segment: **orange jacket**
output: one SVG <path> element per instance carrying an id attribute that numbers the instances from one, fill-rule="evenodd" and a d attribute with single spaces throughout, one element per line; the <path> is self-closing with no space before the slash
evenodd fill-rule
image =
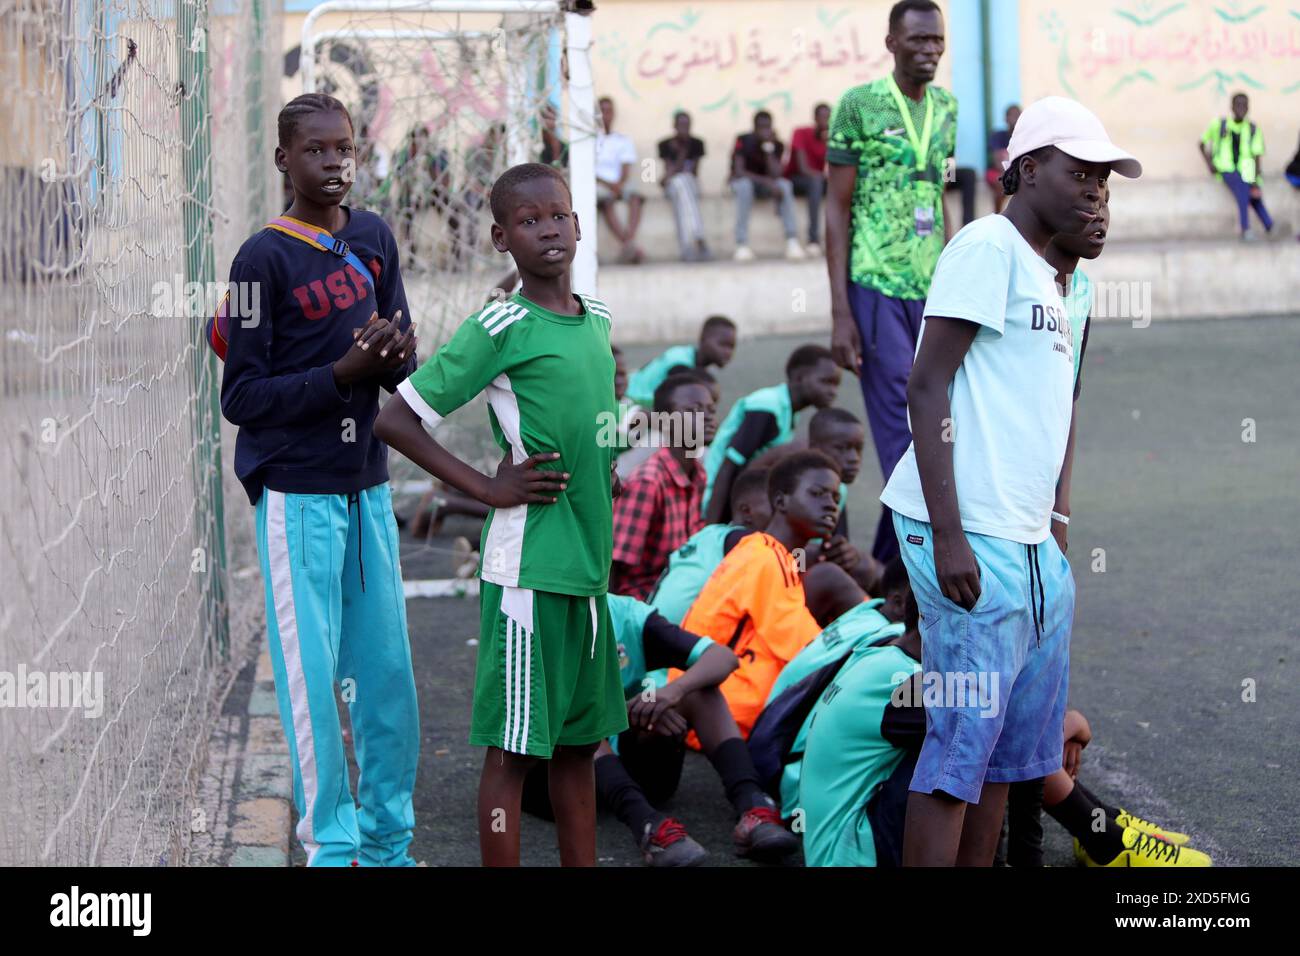
<path id="1" fill-rule="evenodd" d="M 764 532 L 744 536 L 712 574 L 681 624 L 686 631 L 708 637 L 733 649 L 741 664 L 720 687 L 743 737 L 747 738 L 781 669 L 822 631 L 807 608 L 800 573 L 790 552 L 779 541 Z"/>

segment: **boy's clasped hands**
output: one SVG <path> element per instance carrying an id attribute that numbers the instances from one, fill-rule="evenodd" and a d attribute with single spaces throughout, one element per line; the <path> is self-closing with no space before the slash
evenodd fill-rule
<path id="1" fill-rule="evenodd" d="M 381 318 L 375 312 L 364 327 L 353 330 L 354 344 L 343 357 L 334 363 L 334 378 L 341 385 L 349 385 L 377 377 L 385 376 L 399 369 L 416 350 L 416 338 L 414 324 L 409 324 L 405 334 L 401 330 L 402 311 L 398 309 L 390 320 Z"/>

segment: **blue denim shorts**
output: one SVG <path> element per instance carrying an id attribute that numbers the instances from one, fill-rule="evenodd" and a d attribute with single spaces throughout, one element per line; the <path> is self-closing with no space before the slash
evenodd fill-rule
<path id="1" fill-rule="evenodd" d="M 1000 538 L 966 532 L 980 569 L 981 595 L 969 612 L 942 595 L 935 574 L 931 525 L 897 513 L 893 514 L 899 544 L 921 615 L 922 660 L 926 734 L 910 789 L 922 793 L 942 791 L 971 804 L 979 801 L 984 782 L 1013 782 L 1040 778 L 1062 767 L 1063 723 L 1068 691 L 1069 645 L 1076 592 L 1069 564 L 1051 535 L 1039 545 L 1027 545 Z"/>

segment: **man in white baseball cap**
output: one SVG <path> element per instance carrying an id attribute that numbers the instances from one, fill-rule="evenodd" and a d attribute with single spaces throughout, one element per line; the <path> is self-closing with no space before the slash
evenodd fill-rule
<path id="1" fill-rule="evenodd" d="M 1142 172 L 1136 159 L 1114 145 L 1093 113 L 1071 100 L 1051 96 L 1025 108 L 1011 137 L 1002 187 L 1011 198 L 1003 211 L 971 222 L 945 247 L 936 265 L 907 392 L 912 443 L 889 477 L 880 501 L 892 510 L 901 553 L 923 619 L 923 666 L 925 673 L 978 673 L 997 689 L 997 713 L 968 698 L 926 708 L 927 733 L 910 786 L 903 849 L 903 865 L 992 865 L 1010 783 L 1037 779 L 1060 768 L 1074 590 L 1070 568 L 1050 528 L 1072 415 L 1075 347 L 1070 318 L 1056 285 L 1056 269 L 1043 256 L 1054 235 L 1081 235 L 1097 218 L 1111 170 L 1133 178 Z"/>
<path id="2" fill-rule="evenodd" d="M 1020 157 L 1045 147 L 1052 146 L 1077 159 L 1090 162 L 1110 164 L 1112 170 L 1127 178 L 1138 178 L 1143 170 L 1139 161 L 1112 143 L 1101 122 L 1091 111 L 1076 101 L 1065 97 L 1049 96 L 1037 101 L 1023 111 L 1012 133 L 1008 147 L 1008 158 L 1003 168 L 1012 167 Z"/>

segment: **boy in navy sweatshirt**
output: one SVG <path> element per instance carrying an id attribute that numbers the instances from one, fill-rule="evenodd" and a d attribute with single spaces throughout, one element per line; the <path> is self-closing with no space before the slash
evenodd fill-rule
<path id="1" fill-rule="evenodd" d="M 381 386 L 390 391 L 416 366 L 415 345 L 393 235 L 379 216 L 342 205 L 355 171 L 356 148 L 350 116 L 340 101 L 321 93 L 296 97 L 280 111 L 276 167 L 290 177 L 295 199 L 285 214 L 244 242 L 231 265 L 230 284 L 252 315 L 229 315 L 221 399 L 224 416 L 238 427 L 234 469 L 254 505 L 270 647 L 279 707 L 293 761 L 298 836 L 312 865 L 414 865 L 407 853 L 414 825 L 412 798 L 418 758 L 419 727 L 398 554 L 398 536 L 389 496 L 386 447 L 372 435 Z M 358 808 L 351 793 L 335 692 L 337 682 L 348 705 L 359 767 Z"/>

